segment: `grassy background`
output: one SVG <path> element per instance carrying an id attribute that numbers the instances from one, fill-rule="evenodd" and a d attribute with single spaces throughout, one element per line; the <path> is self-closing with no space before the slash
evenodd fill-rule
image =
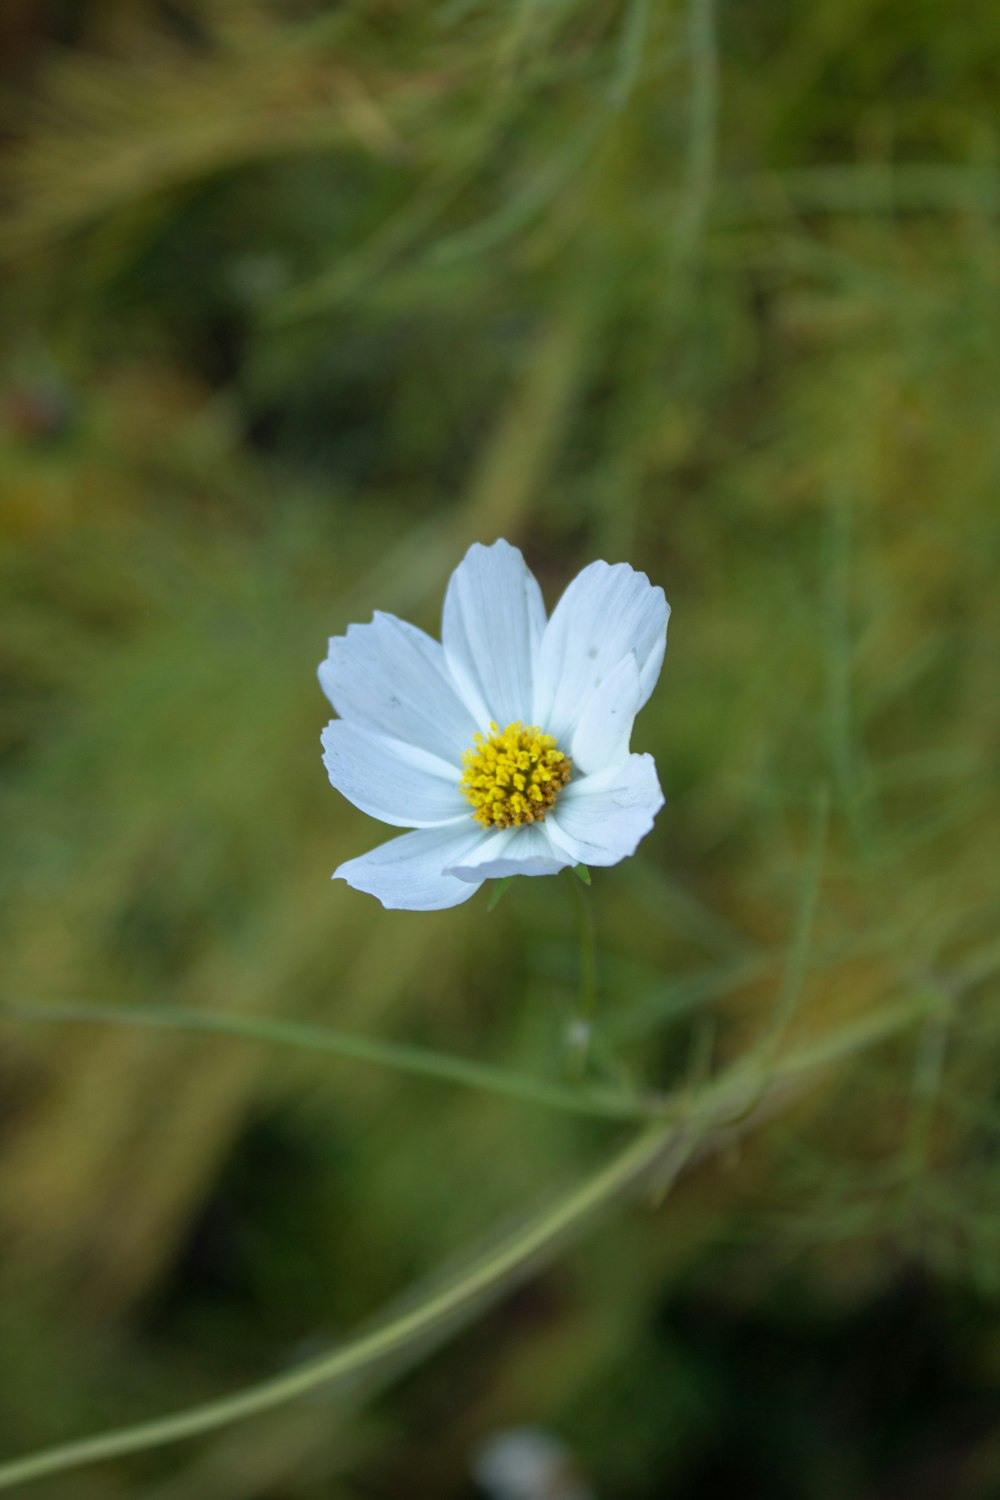
<path id="1" fill-rule="evenodd" d="M 627 558 L 664 585 L 674 610 L 665 672 L 635 739 L 656 756 L 669 802 L 638 858 L 594 878 L 602 977 L 599 1065 L 651 1087 L 693 1089 L 767 1030 L 782 994 L 798 993 L 797 1027 L 827 1032 L 897 1002 L 937 1000 L 931 1020 L 816 1084 L 788 1114 L 699 1164 L 662 1206 L 620 1213 L 444 1347 L 245 1428 L 38 1486 L 53 1498 L 468 1497 L 476 1445 L 512 1423 L 558 1432 L 601 1498 L 739 1494 L 771 1500 L 984 1500 L 1000 1492 L 1000 1447 L 992 1399 L 1000 1372 L 996 835 L 1000 269 L 995 91 L 1000 14 L 985 0 L 954 13 L 887 0 L 677 5 L 640 0 L 321 4 L 250 0 L 9 1 L 0 12 L 3 63 L 0 744 L 2 1000 L 201 1006 L 324 1022 L 558 1078 L 576 979 L 574 912 L 561 882 L 520 882 L 492 915 L 483 894 L 453 913 L 388 913 L 327 875 L 383 832 L 331 792 L 318 758 L 324 705 L 313 676 L 327 636 L 382 607 L 435 630 L 445 578 L 470 541 L 504 535 L 524 547 L 550 601 L 586 560 Z M 0 1021 L 0 1453 L 6 1455 L 213 1396 L 297 1361 L 338 1338 L 597 1164 L 621 1131 L 508 1100 L 256 1044 L 105 1027 L 37 1026 Z M 822 797 L 831 805 L 808 952 L 794 945 Z"/>

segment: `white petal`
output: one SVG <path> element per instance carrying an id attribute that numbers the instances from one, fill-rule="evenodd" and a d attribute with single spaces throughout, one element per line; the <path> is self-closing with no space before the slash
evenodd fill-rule
<path id="1" fill-rule="evenodd" d="M 641 702 L 641 688 L 638 667 L 634 653 L 630 652 L 591 694 L 582 710 L 570 747 L 571 757 L 575 771 L 585 774 L 619 764 L 627 758 L 633 724 Z"/>
<path id="2" fill-rule="evenodd" d="M 489 835 L 469 818 L 458 822 L 433 828 L 419 829 L 395 838 L 364 855 L 341 864 L 332 877 L 344 880 L 355 889 L 376 896 L 386 909 L 433 910 L 448 908 L 464 902 L 480 887 L 481 879 L 469 882 L 445 873 L 444 866 L 469 856 Z"/>
<path id="3" fill-rule="evenodd" d="M 630 756 L 625 762 L 569 783 L 544 821 L 553 844 L 565 853 L 569 862 L 597 866 L 612 865 L 633 854 L 640 840 L 652 829 L 654 818 L 664 801 L 652 756 L 645 754 Z"/>
<path id="4" fill-rule="evenodd" d="M 568 586 L 547 624 L 538 659 L 533 720 L 560 739 L 570 743 L 584 703 L 629 652 L 636 655 L 640 684 L 639 708 L 646 702 L 658 677 L 664 652 L 669 609 L 662 589 L 626 564 L 610 565 L 600 560 L 587 566 Z"/>
<path id="5" fill-rule="evenodd" d="M 481 882 L 485 878 L 501 878 L 518 875 L 554 875 L 574 861 L 554 846 L 546 833 L 546 821 L 486 833 L 486 842 L 460 860 L 450 863 L 446 872 L 464 880 Z"/>
<path id="6" fill-rule="evenodd" d="M 359 809 L 389 825 L 411 828 L 430 826 L 457 819 L 467 809 L 459 788 L 459 769 L 427 752 L 341 719 L 328 724 L 322 734 L 323 758 L 331 783 Z"/>
<path id="7" fill-rule="evenodd" d="M 547 619 L 540 589 L 518 550 L 501 539 L 489 547 L 474 543 L 453 573 L 447 589 L 442 619 L 442 638 L 448 665 L 463 696 L 485 730 L 492 719 L 502 729 L 514 721 L 531 722 L 534 664 Z"/>
<path id="8" fill-rule="evenodd" d="M 350 625 L 346 635 L 330 639 L 328 657 L 319 667 L 320 684 L 341 718 L 431 752 L 457 766 L 479 727 L 458 695 L 447 668 L 442 647 L 421 630 L 391 615 L 376 612 L 370 624 Z"/>

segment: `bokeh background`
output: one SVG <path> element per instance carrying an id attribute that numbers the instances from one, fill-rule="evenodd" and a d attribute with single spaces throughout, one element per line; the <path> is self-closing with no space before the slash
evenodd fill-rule
<path id="1" fill-rule="evenodd" d="M 559 1438 L 600 1500 L 738 1495 L 779 1500 L 985 1500 L 1000 1493 L 1000 1231 L 997 842 L 1000 279 L 996 8 L 877 1 L 363 0 L 6 0 L 0 11 L 2 82 L 0 916 L 3 1003 L 203 1007 L 335 1026 L 561 1080 L 578 965 L 574 907 L 561 881 L 518 882 L 492 913 L 485 894 L 445 914 L 390 913 L 327 877 L 384 833 L 329 789 L 318 756 L 326 709 L 313 675 L 328 635 L 386 608 L 436 631 L 445 579 L 469 542 L 504 535 L 523 547 L 549 599 L 591 558 L 627 559 L 664 585 L 674 608 L 666 666 L 635 743 L 655 753 L 669 802 L 637 858 L 593 879 L 602 979 L 594 1077 L 697 1094 L 794 1006 L 791 1031 L 825 1034 L 912 1002 L 913 1025 L 818 1076 L 735 1146 L 702 1154 L 664 1200 L 624 1203 L 496 1303 L 404 1361 L 240 1427 L 37 1485 L 52 1500 L 287 1500 L 474 1497 L 474 1456 L 494 1434 L 526 1425 Z M 233 1039 L 33 1020 L 0 1015 L 0 1447 L 2 1457 L 205 1400 L 297 1363 L 426 1288 L 469 1252 L 599 1167 L 625 1128 L 373 1066 Z"/>

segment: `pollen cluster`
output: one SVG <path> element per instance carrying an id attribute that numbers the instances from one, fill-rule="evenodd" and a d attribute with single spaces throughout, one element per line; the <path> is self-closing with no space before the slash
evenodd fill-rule
<path id="1" fill-rule="evenodd" d="M 510 724 L 501 732 L 495 722 L 490 724 L 489 736 L 477 732 L 474 745 L 463 754 L 464 770 L 460 785 L 464 795 L 474 808 L 474 817 L 485 827 L 507 828 L 540 820 L 553 805 L 560 790 L 570 778 L 571 764 L 569 757 L 558 748 L 554 736 L 542 733 L 538 726 L 526 727 L 519 721 Z"/>

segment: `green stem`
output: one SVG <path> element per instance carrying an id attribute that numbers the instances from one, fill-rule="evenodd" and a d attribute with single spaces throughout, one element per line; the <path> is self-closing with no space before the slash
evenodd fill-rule
<path id="1" fill-rule="evenodd" d="M 689 289 L 689 280 L 704 232 L 715 177 L 718 122 L 718 47 L 716 33 L 715 0 L 689 0 L 688 39 L 691 81 L 687 148 L 683 187 L 674 216 L 672 255 L 672 281 L 675 306 Z"/>
<path id="2" fill-rule="evenodd" d="M 825 862 L 830 810 L 829 788 L 824 784 L 816 788 L 809 856 L 801 877 L 799 901 L 786 962 L 783 988 L 774 1014 L 759 1046 L 759 1056 L 761 1060 L 775 1051 L 793 1018 L 800 1002 L 807 974 Z"/>
<path id="3" fill-rule="evenodd" d="M 0 1490 L 80 1466 L 166 1445 L 263 1413 L 330 1382 L 351 1375 L 403 1348 L 467 1305 L 498 1294 L 516 1276 L 534 1268 L 538 1255 L 644 1175 L 662 1154 L 678 1127 L 661 1123 L 636 1137 L 594 1176 L 559 1200 L 553 1207 L 415 1307 L 357 1339 L 298 1368 L 224 1398 L 165 1417 L 54 1448 L 0 1466 Z"/>
<path id="4" fill-rule="evenodd" d="M 473 1060 L 408 1045 L 388 1043 L 324 1027 L 266 1017 L 169 1006 L 117 1006 L 76 1002 L 36 1005 L 0 1001 L 0 1020 L 28 1022 L 114 1025 L 223 1035 L 324 1053 L 500 1095 L 569 1112 L 621 1122 L 636 1122 L 657 1112 L 651 1101 L 627 1096 L 621 1092 L 597 1088 L 580 1089 L 528 1077 Z"/>
<path id="5" fill-rule="evenodd" d="M 572 892 L 579 919 L 580 957 L 578 1010 L 570 1029 L 569 1063 L 571 1071 L 578 1076 L 584 1072 L 597 1003 L 597 953 L 594 915 L 581 881 L 573 870 L 567 869 L 563 873 Z"/>
<path id="6" fill-rule="evenodd" d="M 766 1093 L 756 1067 L 739 1064 L 704 1089 L 699 1100 L 662 1100 L 665 1117 L 639 1134 L 595 1174 L 498 1247 L 477 1259 L 454 1279 L 400 1316 L 387 1320 L 363 1336 L 294 1370 L 224 1398 L 166 1417 L 52 1448 L 0 1466 L 0 1491 L 48 1475 L 187 1439 L 272 1409 L 336 1379 L 354 1374 L 419 1339 L 450 1317 L 500 1293 L 514 1280 L 534 1270 L 540 1257 L 616 1198 L 645 1181 L 655 1168 L 659 1189 L 668 1186 L 711 1132 L 747 1129 L 747 1099 Z M 889 1007 L 840 1033 L 776 1059 L 769 1080 L 776 1102 L 785 1098 L 795 1079 L 887 1039 L 939 1007 L 935 997 L 918 996 Z"/>

